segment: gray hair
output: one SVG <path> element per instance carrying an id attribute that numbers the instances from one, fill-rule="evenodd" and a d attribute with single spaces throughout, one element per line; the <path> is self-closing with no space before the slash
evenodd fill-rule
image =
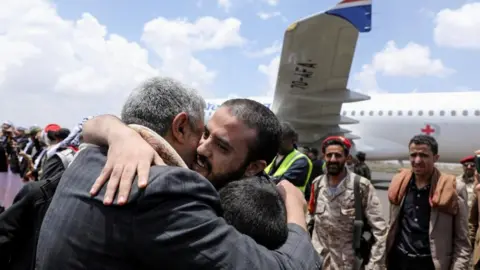
<path id="1" fill-rule="evenodd" d="M 172 122 L 175 116 L 182 112 L 186 112 L 188 114 L 191 127 L 195 130 L 197 121 L 203 121 L 204 115 L 204 110 L 206 106 L 204 99 L 193 89 L 187 87 L 178 81 L 171 78 L 164 77 L 155 77 L 147 80 L 143 83 L 130 94 L 122 109 L 121 118 L 126 125 L 135 124 L 142 125 L 151 129 L 160 135 L 164 137 L 171 127 Z"/>

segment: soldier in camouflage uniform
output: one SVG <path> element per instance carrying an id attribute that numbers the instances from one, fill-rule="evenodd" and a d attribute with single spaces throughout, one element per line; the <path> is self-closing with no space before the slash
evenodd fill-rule
<path id="1" fill-rule="evenodd" d="M 463 158 L 460 162 L 463 166 L 463 174 L 457 177 L 456 180 L 459 181 L 463 182 L 466 186 L 468 199 L 468 205 L 469 209 L 471 208 L 474 189 L 474 175 L 475 169 L 474 156 L 470 156 Z"/>
<path id="2" fill-rule="evenodd" d="M 357 162 L 354 167 L 354 173 L 363 177 L 369 180 L 371 180 L 371 172 L 368 166 L 365 162 L 366 158 L 366 154 L 363 152 L 359 152 L 356 154 Z"/>
<path id="3" fill-rule="evenodd" d="M 314 222 L 312 236 L 312 243 L 319 254 L 324 257 L 323 270 L 353 269 L 355 260 L 355 253 L 353 247 L 353 234 L 355 214 L 354 197 L 354 180 L 355 174 L 344 167 L 351 145 L 347 138 L 335 136 L 325 139 L 322 148 L 327 166 L 327 175 L 318 176 L 312 184 L 312 191 L 309 203 L 309 220 Z M 370 181 L 362 177 L 360 181 L 360 191 L 362 198 L 363 213 L 368 223 L 371 227 L 371 232 L 375 240 L 370 254 L 370 260 L 364 269 L 385 269 L 385 249 L 387 230 L 386 222 L 383 216 L 380 202 Z"/>

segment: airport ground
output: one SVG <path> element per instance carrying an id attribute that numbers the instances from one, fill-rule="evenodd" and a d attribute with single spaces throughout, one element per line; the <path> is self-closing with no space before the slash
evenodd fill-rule
<path id="1" fill-rule="evenodd" d="M 388 219 L 388 204 L 387 192 L 388 186 L 394 174 L 402 166 L 389 162 L 369 162 L 368 164 L 372 171 L 372 181 L 377 190 L 377 193 L 380 199 L 385 218 Z M 23 184 L 19 177 L 10 173 L 0 173 L 0 204 L 6 207 L 10 206 L 17 192 L 19 191 Z M 437 167 L 442 171 L 456 175 L 461 174 L 462 170 L 461 166 L 448 164 L 438 164 Z M 405 167 L 409 166 L 405 162 Z"/>

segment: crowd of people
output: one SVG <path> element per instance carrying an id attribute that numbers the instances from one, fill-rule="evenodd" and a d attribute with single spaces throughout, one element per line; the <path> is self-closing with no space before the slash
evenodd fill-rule
<path id="1" fill-rule="evenodd" d="M 204 117 L 205 101 L 197 92 L 170 78 L 151 78 L 134 89 L 123 105 L 120 119 L 109 114 L 86 118 L 71 131 L 55 124 L 27 129 L 15 126 L 9 122 L 3 123 L 0 151 L 2 169 L 19 174 L 26 183 L 14 199 L 14 203 L 0 215 L 0 269 L 44 270 L 89 269 L 329 269 L 414 269 L 457 270 L 478 268 L 480 248 L 475 240 L 478 230 L 478 202 L 475 191 L 473 157 L 463 159 L 464 175 L 457 177 L 440 172 L 435 166 L 439 147 L 433 136 L 415 135 L 406 145 L 412 168 L 402 170 L 393 177 L 388 193 L 390 219 L 385 221 L 381 204 L 371 180 L 371 172 L 365 162 L 365 152 L 355 152 L 351 141 L 341 136 L 329 136 L 322 141 L 321 149 L 297 147 L 298 135 L 292 125 L 281 121 L 264 105 L 249 99 L 232 99 L 223 103 L 206 123 Z"/>
<path id="2" fill-rule="evenodd" d="M 48 178 L 55 173 L 55 168 L 62 164 L 65 169 L 66 167 L 77 150 L 80 143 L 81 129 L 81 124 L 75 127 L 72 133 L 68 128 L 63 128 L 56 124 L 50 124 L 42 129 L 36 125 L 29 128 L 18 126 L 17 127 L 10 121 L 5 121 L 2 125 L 1 129 L 0 144 L 0 172 L 5 172 L 9 171 L 19 175 L 26 182 L 39 180 Z"/>

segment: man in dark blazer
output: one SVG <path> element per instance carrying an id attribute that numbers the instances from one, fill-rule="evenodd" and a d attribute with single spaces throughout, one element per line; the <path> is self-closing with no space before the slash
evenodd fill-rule
<path id="1" fill-rule="evenodd" d="M 95 146 L 83 147 L 63 176 L 48 210 L 41 228 L 38 246 L 36 269 L 90 269 L 284 269 L 319 269 L 321 262 L 309 240 L 309 236 L 306 230 L 304 209 L 305 201 L 300 191 L 285 180 L 280 183 L 286 207 L 289 232 L 286 243 L 276 251 L 271 251 L 255 243 L 253 239 L 238 232 L 223 219 L 218 194 L 213 185 L 201 175 L 188 169 L 196 163 L 196 147 L 203 132 L 203 111 L 205 104 L 201 97 L 171 79 L 154 79 L 148 81 L 130 95 L 122 111 L 122 120 L 127 124 L 137 124 L 136 128 L 146 135 L 167 166 L 152 166 L 149 171 L 148 184 L 143 190 L 134 185 L 125 206 L 105 206 L 102 202 L 105 198 L 105 187 L 101 190 L 99 196 L 92 197 L 88 192 L 107 162 L 107 148 Z M 251 136 L 250 141 L 256 139 L 255 129 L 247 130 L 246 136 Z M 247 171 L 255 172 L 256 165 L 248 165 Z M 205 171 L 212 171 L 207 163 Z M 115 175 L 123 172 L 113 169 Z M 110 186 L 118 183 L 109 182 Z"/>

